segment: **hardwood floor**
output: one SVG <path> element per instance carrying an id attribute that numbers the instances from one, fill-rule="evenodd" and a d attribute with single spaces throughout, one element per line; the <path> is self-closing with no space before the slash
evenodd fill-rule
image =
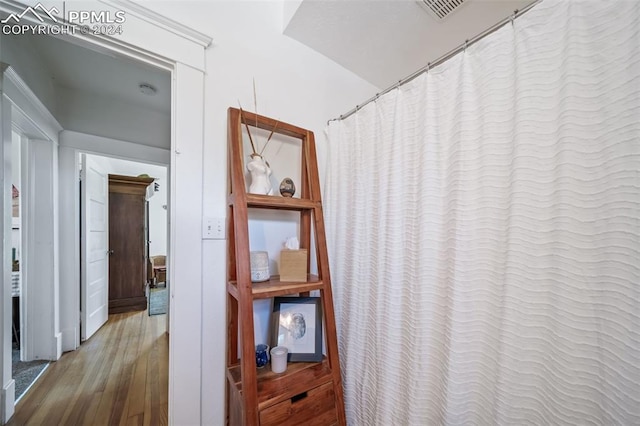
<path id="1" fill-rule="evenodd" d="M 66 353 L 56 362 L 51 364 L 45 373 L 16 406 L 16 412 L 7 425 L 166 425 L 168 421 L 168 338 L 165 315 L 148 316 L 147 311 L 110 315 L 107 323 L 76 351 Z"/>

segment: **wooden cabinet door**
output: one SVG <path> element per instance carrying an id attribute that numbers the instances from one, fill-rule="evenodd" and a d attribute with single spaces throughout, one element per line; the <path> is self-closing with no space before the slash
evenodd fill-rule
<path id="1" fill-rule="evenodd" d="M 114 175 L 110 175 L 109 212 L 109 242 L 110 248 L 109 277 L 109 312 L 113 313 L 137 310 L 143 310 L 147 308 L 147 300 L 145 292 L 146 280 L 146 267 L 145 263 L 146 247 L 146 202 L 144 192 L 146 181 L 126 184 L 120 176 L 120 182 L 114 182 Z"/>

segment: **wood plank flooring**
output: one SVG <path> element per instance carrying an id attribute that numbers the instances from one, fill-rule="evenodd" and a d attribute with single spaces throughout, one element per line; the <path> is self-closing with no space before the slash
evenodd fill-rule
<path id="1" fill-rule="evenodd" d="M 56 362 L 52 363 L 43 375 L 16 406 L 16 412 L 7 425 L 168 425 L 168 338 L 165 315 L 148 316 L 147 311 L 135 312 L 110 315 L 107 323 L 76 351 L 66 353 Z"/>

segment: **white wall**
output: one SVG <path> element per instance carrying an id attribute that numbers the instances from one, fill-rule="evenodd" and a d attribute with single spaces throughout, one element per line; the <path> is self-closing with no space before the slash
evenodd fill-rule
<path id="1" fill-rule="evenodd" d="M 63 87 L 57 87 L 56 92 L 58 96 L 57 105 L 57 117 L 64 129 L 110 138 L 122 140 L 168 149 L 171 141 L 171 118 L 169 113 L 154 110 L 130 103 L 124 102 L 103 95 L 99 96 L 89 92 Z"/>
<path id="2" fill-rule="evenodd" d="M 299 43 L 281 34 L 283 14 L 282 1 L 250 2 L 219 1 L 215 2 L 155 2 L 146 1 L 138 3 L 211 36 L 214 40 L 206 55 L 205 110 L 204 187 L 193 189 L 203 191 L 204 201 L 203 212 L 204 216 L 226 216 L 226 161 L 227 107 L 237 107 L 239 99 L 245 109 L 253 110 L 252 78 L 255 78 L 258 100 L 258 112 L 314 131 L 318 145 L 321 169 L 324 163 L 326 143 L 323 131 L 327 120 L 345 111 L 377 91 L 377 89 L 336 64 Z M 209 425 L 224 424 L 226 309 L 225 278 L 226 242 L 219 240 L 204 240 L 203 245 L 203 282 L 202 304 L 203 308 L 202 347 L 202 423 Z M 260 328 L 268 314 L 264 306 L 258 319 Z M 253 235 L 266 227 L 259 224 L 252 224 Z M 289 237 L 289 230 L 274 233 Z"/>
<path id="3" fill-rule="evenodd" d="M 167 167 L 140 162 L 136 162 L 110 157 L 105 157 L 90 155 L 95 159 L 99 159 L 104 166 L 106 172 L 110 174 L 117 174 L 129 176 L 137 176 L 142 174 L 146 174 L 156 179 L 153 183 L 158 183 L 159 189 L 149 200 L 149 256 L 167 255 L 167 211 L 166 207 L 168 202 L 168 192 Z"/>
<path id="4" fill-rule="evenodd" d="M 167 243 L 168 227 L 168 195 L 169 183 L 166 176 L 163 178 L 161 177 L 157 182 L 159 185 L 159 189 L 149 201 L 149 230 L 150 234 L 149 253 L 150 256 L 163 255 L 167 255 L 168 251 Z"/>

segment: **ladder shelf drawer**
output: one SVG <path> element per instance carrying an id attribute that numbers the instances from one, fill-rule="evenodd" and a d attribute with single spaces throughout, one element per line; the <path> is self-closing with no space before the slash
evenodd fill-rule
<path id="1" fill-rule="evenodd" d="M 259 409 L 264 409 L 278 403 L 289 399 L 304 392 L 332 381 L 332 372 L 329 366 L 327 358 L 323 357 L 323 362 L 292 362 L 288 363 L 286 372 L 278 374 L 271 372 L 270 366 L 258 370 L 257 377 L 257 392 Z M 241 368 L 239 364 L 228 368 L 227 373 L 227 378 L 231 387 L 242 395 Z"/>

